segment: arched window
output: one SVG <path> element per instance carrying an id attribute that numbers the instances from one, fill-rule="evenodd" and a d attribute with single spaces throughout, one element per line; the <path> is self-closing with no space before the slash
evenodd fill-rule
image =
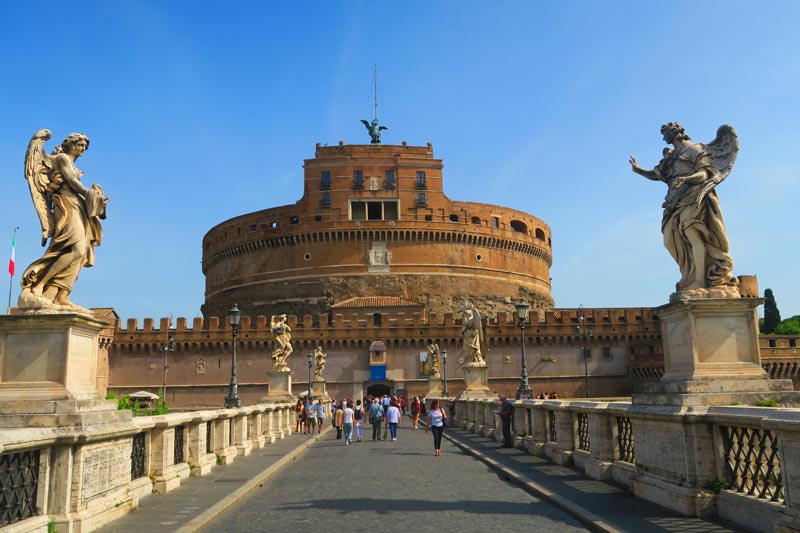
<path id="1" fill-rule="evenodd" d="M 510 223 L 511 230 L 513 231 L 522 233 L 527 234 L 527 228 L 526 224 L 521 221 L 517 220 L 512 220 Z"/>
<path id="2" fill-rule="evenodd" d="M 475 225 L 481 225 L 481 221 L 479 217 L 475 216 L 471 217 L 471 223 Z"/>
<path id="3" fill-rule="evenodd" d="M 545 241 L 545 235 L 544 231 L 540 228 L 537 228 L 535 231 L 535 237 L 540 240 Z"/>

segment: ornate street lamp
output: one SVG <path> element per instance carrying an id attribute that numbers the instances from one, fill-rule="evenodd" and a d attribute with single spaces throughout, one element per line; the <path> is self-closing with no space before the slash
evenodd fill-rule
<path id="1" fill-rule="evenodd" d="M 165 403 L 167 400 L 167 371 L 170 366 L 168 363 L 168 353 L 173 353 L 175 349 L 175 342 L 173 337 L 169 336 L 166 344 L 162 342 L 159 344 L 158 351 L 164 354 L 163 371 L 163 399 Z"/>
<path id="2" fill-rule="evenodd" d="M 228 316 L 232 331 L 232 355 L 231 378 L 229 392 L 225 399 L 225 408 L 241 407 L 241 401 L 238 396 L 236 376 L 236 339 L 240 323 L 241 313 L 236 302 L 229 312 Z"/>
<path id="3" fill-rule="evenodd" d="M 516 399 L 529 399 L 533 398 L 533 390 L 529 387 L 526 363 L 525 344 L 525 334 L 524 336 L 525 323 L 528 317 L 528 313 L 530 306 L 523 298 L 515 305 L 518 315 L 518 326 L 521 332 L 521 383 L 516 394 Z"/>
<path id="4" fill-rule="evenodd" d="M 591 331 L 587 331 L 584 322 L 584 310 L 581 304 L 578 311 L 579 324 L 576 328 L 577 338 L 581 340 L 583 361 L 584 361 L 585 383 L 585 397 L 590 398 L 589 388 L 588 359 L 589 359 L 591 352 L 586 346 L 588 338 L 592 336 Z"/>
<path id="5" fill-rule="evenodd" d="M 442 363 L 443 369 L 442 373 L 443 381 L 443 390 L 442 392 L 444 397 L 449 398 L 449 393 L 447 385 L 446 367 L 447 351 L 446 349 L 443 349 L 441 353 Z"/>
<path id="6" fill-rule="evenodd" d="M 310 402 L 311 398 L 311 372 L 314 361 L 314 353 L 309 351 L 307 355 L 308 363 L 308 385 L 307 398 Z"/>

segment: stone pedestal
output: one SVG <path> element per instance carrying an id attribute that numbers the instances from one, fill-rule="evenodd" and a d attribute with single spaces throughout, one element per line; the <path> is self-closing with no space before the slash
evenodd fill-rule
<path id="1" fill-rule="evenodd" d="M 429 390 L 427 396 L 441 396 L 443 389 L 443 381 L 441 377 L 429 377 L 428 380 L 429 386 Z"/>
<path id="2" fill-rule="evenodd" d="M 312 394 L 313 398 L 317 399 L 322 398 L 324 401 L 329 399 L 326 388 L 326 380 L 312 380 Z"/>
<path id="3" fill-rule="evenodd" d="M 118 411 L 116 402 L 102 399 L 96 391 L 97 373 L 98 335 L 108 325 L 87 315 L 75 314 L 39 315 L 0 316 L 0 427 L 65 427 L 92 426 L 131 421 L 131 411 Z"/>
<path id="4" fill-rule="evenodd" d="M 782 405 L 798 405 L 800 394 L 793 392 L 791 380 L 770 380 L 761 365 L 758 338 L 756 309 L 764 300 L 756 298 L 726 298 L 722 299 L 699 299 L 671 304 L 658 308 L 663 340 L 665 372 L 660 383 L 645 384 L 645 394 L 633 395 L 633 404 L 671 406 L 699 406 L 741 404 L 751 404 L 761 399 L 772 398 Z"/>
<path id="5" fill-rule="evenodd" d="M 267 396 L 262 400 L 269 402 L 279 400 L 292 400 L 295 398 L 292 392 L 291 372 L 277 371 L 270 372 L 267 372 L 269 386 Z"/>
<path id="6" fill-rule="evenodd" d="M 481 399 L 494 399 L 498 396 L 488 387 L 488 365 L 472 366 L 466 365 L 462 367 L 466 386 L 464 390 L 458 395 L 458 400 Z"/>

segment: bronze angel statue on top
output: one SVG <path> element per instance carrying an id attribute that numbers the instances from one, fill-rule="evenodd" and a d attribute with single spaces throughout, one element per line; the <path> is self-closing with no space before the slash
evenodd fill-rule
<path id="1" fill-rule="evenodd" d="M 381 144 L 381 140 L 380 138 L 382 130 L 388 130 L 388 128 L 384 126 L 379 126 L 377 118 L 374 118 L 371 124 L 365 119 L 360 119 L 367 129 L 371 138 L 371 144 Z"/>
<path id="2" fill-rule="evenodd" d="M 94 247 L 100 245 L 102 240 L 101 220 L 106 218 L 106 207 L 108 200 L 100 186 L 94 183 L 89 189 L 81 183 L 82 172 L 75 166 L 75 162 L 88 148 L 90 140 L 84 133 L 71 133 L 50 155 L 45 152 L 44 145 L 51 137 L 51 132 L 43 128 L 33 136 L 29 143 L 25 158 L 25 177 L 28 182 L 32 199 L 41 223 L 42 235 L 42 246 L 49 245 L 44 255 L 29 266 L 24 272 L 21 279 L 22 290 L 18 302 L 20 308 L 45 309 L 49 312 L 56 311 L 87 311 L 69 300 L 70 293 L 82 267 L 94 266 Z"/>
<path id="3" fill-rule="evenodd" d="M 739 150 L 738 137 L 733 127 L 725 125 L 718 128 L 716 138 L 709 144 L 693 143 L 679 122 L 670 122 L 661 126 L 664 141 L 674 147 L 665 149 L 662 160 L 651 170 L 642 169 L 632 155 L 629 161 L 634 172 L 654 181 L 663 181 L 669 187 L 663 206 L 662 230 L 665 246 L 679 266 L 682 277 L 676 286 L 676 292 L 670 296 L 670 301 L 684 301 L 695 298 L 716 298 L 739 297 L 738 280 L 732 275 L 733 261 L 729 253 L 729 244 L 715 187 L 731 173 Z"/>

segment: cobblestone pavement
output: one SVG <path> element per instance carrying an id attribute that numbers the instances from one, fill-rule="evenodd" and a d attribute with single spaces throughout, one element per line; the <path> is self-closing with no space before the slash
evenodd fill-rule
<path id="1" fill-rule="evenodd" d="M 364 430 L 370 439 L 347 446 L 331 432 L 316 443 L 296 462 L 276 475 L 258 491 L 202 529 L 209 532 L 326 531 L 445 531 L 478 532 L 510 530 L 560 532 L 586 530 L 580 523 L 563 512 L 503 479 L 485 465 L 445 439 L 440 457 L 434 456 L 432 436 L 421 429 L 414 432 L 407 419 L 398 431 L 398 441 L 371 441 L 371 432 Z"/>

